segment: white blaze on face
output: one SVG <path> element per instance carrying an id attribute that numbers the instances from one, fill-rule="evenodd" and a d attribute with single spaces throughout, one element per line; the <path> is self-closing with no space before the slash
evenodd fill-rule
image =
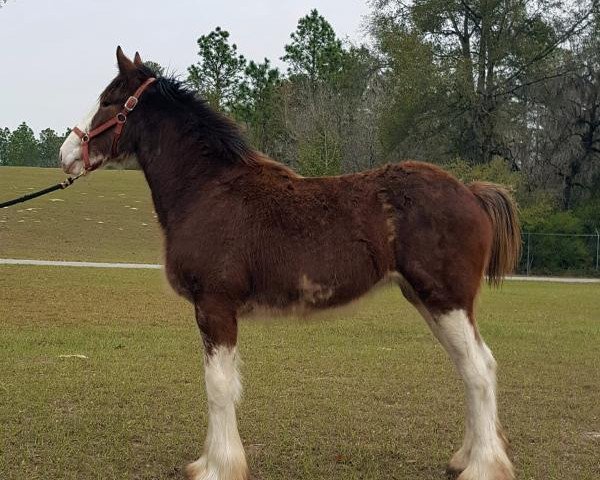
<path id="1" fill-rule="evenodd" d="M 82 172 L 84 167 L 81 151 L 81 140 L 75 133 L 71 132 L 67 137 L 60 149 L 61 166 L 66 173 L 76 175 Z M 76 125 L 82 132 L 88 132 L 90 128 L 93 119 L 99 108 L 99 103 L 97 102 L 86 117 L 85 117 Z M 90 163 L 92 164 L 96 163 L 101 159 L 97 159 L 90 157 Z"/>

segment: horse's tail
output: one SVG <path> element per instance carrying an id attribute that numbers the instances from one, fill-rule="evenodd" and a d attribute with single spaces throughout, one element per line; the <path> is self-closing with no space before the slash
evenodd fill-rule
<path id="1" fill-rule="evenodd" d="M 497 287 L 507 273 L 511 273 L 516 267 L 520 257 L 521 247 L 521 233 L 518 218 L 518 207 L 506 188 L 496 184 L 485 182 L 473 182 L 467 186 L 476 197 L 487 214 L 491 221 L 493 233 L 492 245 L 487 267 L 488 283 Z"/>

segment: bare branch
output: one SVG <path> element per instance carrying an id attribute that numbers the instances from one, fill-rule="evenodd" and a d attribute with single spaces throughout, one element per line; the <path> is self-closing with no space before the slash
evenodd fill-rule
<path id="1" fill-rule="evenodd" d="M 562 44 L 573 36 L 580 33 L 588 27 L 593 20 L 592 15 L 599 0 L 594 0 L 592 3 L 592 7 L 583 15 L 569 28 L 552 43 L 532 58 L 523 66 L 501 82 L 507 84 L 525 72 L 527 68 L 542 60 L 555 51 L 558 46 Z M 495 87 L 498 88 L 499 85 Z"/>

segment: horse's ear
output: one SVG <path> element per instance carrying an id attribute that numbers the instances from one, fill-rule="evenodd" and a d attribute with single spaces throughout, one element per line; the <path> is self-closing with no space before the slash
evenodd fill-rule
<path id="1" fill-rule="evenodd" d="M 123 52 L 120 46 L 118 45 L 116 55 L 117 57 L 118 67 L 121 74 L 126 74 L 135 70 L 136 68 L 134 64 Z"/>
<path id="2" fill-rule="evenodd" d="M 139 53 L 136 51 L 134 58 L 134 64 L 139 67 L 143 65 L 143 62 Z"/>

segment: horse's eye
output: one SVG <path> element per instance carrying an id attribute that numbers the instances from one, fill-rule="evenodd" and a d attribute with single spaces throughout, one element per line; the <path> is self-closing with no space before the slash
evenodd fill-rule
<path id="1" fill-rule="evenodd" d="M 105 100 L 101 102 L 101 107 L 107 108 L 106 107 L 110 106 L 110 102 L 109 102 Z"/>

